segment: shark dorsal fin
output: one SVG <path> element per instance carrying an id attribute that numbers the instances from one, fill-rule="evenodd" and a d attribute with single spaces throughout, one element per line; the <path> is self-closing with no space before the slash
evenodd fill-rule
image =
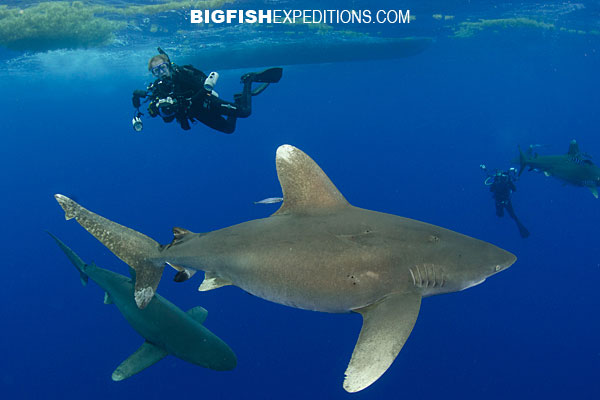
<path id="1" fill-rule="evenodd" d="M 575 156 L 579 154 L 580 153 L 578 144 L 577 144 L 576 140 L 572 140 L 570 143 L 568 153 L 568 155 Z"/>
<path id="2" fill-rule="evenodd" d="M 187 314 L 198 323 L 203 324 L 207 317 L 208 311 L 202 307 L 201 306 L 197 306 L 187 311 Z"/>
<path id="3" fill-rule="evenodd" d="M 276 167 L 283 194 L 283 204 L 274 215 L 292 213 L 308 213 L 317 209 L 327 209 L 344 207 L 350 205 L 322 170 L 310 157 L 300 150 L 290 145 L 283 145 L 278 148 L 276 155 Z"/>

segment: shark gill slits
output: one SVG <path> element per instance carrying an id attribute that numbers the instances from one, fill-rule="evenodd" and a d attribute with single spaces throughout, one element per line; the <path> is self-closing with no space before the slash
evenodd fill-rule
<path id="1" fill-rule="evenodd" d="M 441 287 L 445 286 L 446 278 L 443 269 L 432 264 L 427 264 L 423 265 L 417 265 L 409 269 L 413 281 L 413 285 L 418 288 L 430 288 Z"/>

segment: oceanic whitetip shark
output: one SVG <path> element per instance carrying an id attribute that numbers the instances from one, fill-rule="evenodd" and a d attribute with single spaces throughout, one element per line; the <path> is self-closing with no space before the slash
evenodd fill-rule
<path id="1" fill-rule="evenodd" d="M 360 391 L 376 381 L 390 366 L 408 338 L 417 319 L 422 297 L 463 290 L 483 282 L 486 278 L 507 268 L 517 260 L 514 255 L 488 243 L 433 225 L 410 219 L 351 206 L 317 164 L 300 150 L 288 144 L 277 149 L 276 165 L 284 199 L 280 209 L 268 218 L 253 220 L 207 233 L 195 233 L 174 227 L 174 239 L 169 245 L 160 245 L 149 237 L 92 213 L 64 195 L 54 195 L 65 212 L 66 219 L 73 218 L 125 262 L 136 270 L 135 300 L 142 309 L 152 299 L 166 263 L 178 270 L 177 279 L 184 280 L 196 270 L 205 270 L 205 279 L 198 290 L 205 291 L 228 285 L 235 285 L 252 294 L 277 303 L 304 309 L 335 313 L 357 312 L 363 316 L 363 326 L 346 372 L 344 387 L 349 392 Z"/>
<path id="2" fill-rule="evenodd" d="M 542 172 L 547 176 L 551 176 L 556 178 L 567 184 L 588 188 L 596 199 L 598 196 L 598 186 L 600 186 L 600 168 L 593 163 L 590 156 L 580 151 L 576 140 L 571 140 L 567 154 L 540 156 L 536 154 L 532 154 L 531 147 L 529 152 L 525 155 L 519 147 L 520 175 L 527 166 L 531 170 Z"/>
<path id="3" fill-rule="evenodd" d="M 139 349 L 119 365 L 112 375 L 113 381 L 120 381 L 140 372 L 170 354 L 191 363 L 215 370 L 230 370 L 235 368 L 237 362 L 235 354 L 228 345 L 203 326 L 207 316 L 207 310 L 200 306 L 194 307 L 186 313 L 157 293 L 145 309 L 139 309 L 133 299 L 134 286 L 130 278 L 99 267 L 94 264 L 87 264 L 71 249 L 55 236 L 50 234 L 80 273 L 81 282 L 85 286 L 90 278 L 105 291 L 104 304 L 115 304 L 129 323 L 145 340 Z"/>

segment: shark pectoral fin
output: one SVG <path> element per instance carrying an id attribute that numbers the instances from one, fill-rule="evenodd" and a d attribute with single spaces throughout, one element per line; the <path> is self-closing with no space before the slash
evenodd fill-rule
<path id="1" fill-rule="evenodd" d="M 187 311 L 187 314 L 198 323 L 203 324 L 207 317 L 208 313 L 208 311 L 202 307 L 201 306 L 197 306 Z"/>
<path id="2" fill-rule="evenodd" d="M 198 291 L 207 291 L 215 289 L 232 284 L 231 282 L 227 280 L 217 276 L 210 272 L 206 272 L 204 280 L 198 289 Z"/>
<path id="3" fill-rule="evenodd" d="M 418 317 L 421 301 L 421 295 L 416 293 L 406 293 L 404 294 L 393 294 L 375 304 L 370 305 L 361 309 L 353 310 L 363 315 L 363 325 L 349 365 L 345 373 L 344 389 L 349 392 L 357 392 L 367 387 L 377 380 L 390 366 L 408 338 Z"/>
<path id="4" fill-rule="evenodd" d="M 599 195 L 598 194 L 598 190 L 597 186 L 588 186 L 589 189 L 595 198 L 598 199 Z"/>
<path id="5" fill-rule="evenodd" d="M 113 373 L 112 378 L 113 381 L 120 381 L 130 377 L 138 373 L 159 361 L 167 355 L 167 351 L 146 341 L 142 345 L 139 349 L 119 365 Z"/>
<path id="6" fill-rule="evenodd" d="M 113 304 L 113 301 L 109 293 L 107 292 L 105 292 L 104 297 L 104 304 Z"/>
<path id="7" fill-rule="evenodd" d="M 543 172 L 546 177 L 551 177 L 551 174 L 549 172 L 545 171 Z"/>

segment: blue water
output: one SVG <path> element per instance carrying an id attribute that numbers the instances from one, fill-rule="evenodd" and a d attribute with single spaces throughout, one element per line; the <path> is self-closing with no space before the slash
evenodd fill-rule
<path id="1" fill-rule="evenodd" d="M 151 79 L 142 63 L 137 74 L 122 74 L 111 68 L 112 48 L 88 50 L 89 54 L 105 51 L 106 60 L 85 61 L 86 49 L 74 52 L 81 64 L 78 68 L 68 54 L 50 69 L 34 63 L 17 75 L 10 61 L 35 55 L 3 50 L 0 76 L 2 129 L 0 167 L 3 172 L 1 206 L 4 276 L 1 294 L 0 387 L 4 399 L 209 398 L 304 399 L 461 398 L 475 399 L 542 398 L 600 399 L 600 347 L 598 229 L 600 204 L 587 189 L 568 186 L 533 172 L 524 172 L 513 197 L 514 209 L 532 235 L 521 240 L 512 219 L 498 218 L 478 164 L 508 169 L 519 145 L 546 144 L 540 153 L 566 153 L 570 139 L 577 139 L 582 151 L 600 158 L 600 35 L 557 32 L 550 34 L 519 30 L 480 34 L 463 40 L 450 37 L 449 31 L 430 22 L 416 30 L 435 38 L 435 42 L 420 55 L 393 60 L 285 66 L 284 79 L 254 99 L 252 117 L 239 121 L 235 135 L 224 135 L 197 124 L 189 133 L 159 120 L 147 120 L 142 134 L 132 131 L 130 93 Z M 103 293 L 94 283 L 83 289 L 74 268 L 44 231 L 51 230 L 86 260 L 126 275 L 127 267 L 72 220 L 67 222 L 52 195 L 67 194 L 89 209 L 145 233 L 162 243 L 171 242 L 173 225 L 201 233 L 272 214 L 278 205 L 253 205 L 256 200 L 281 195 L 274 164 L 276 147 L 287 142 L 310 154 L 353 205 L 422 220 L 490 242 L 514 253 L 519 260 L 508 270 L 467 291 L 425 298 L 413 332 L 391 368 L 370 387 L 353 396 L 342 390 L 343 375 L 360 329 L 361 316 L 310 312 L 270 303 L 232 286 L 199 294 L 200 274 L 184 284 L 172 282 L 168 271 L 158 292 L 185 310 L 200 304 L 210 311 L 205 325 L 235 349 L 239 364 L 233 372 L 215 372 L 169 357 L 128 380 L 112 383 L 110 373 L 143 342 L 114 307 L 102 303 Z M 592 2 L 572 13 L 552 14 L 551 18 L 574 29 L 597 30 L 598 7 Z M 458 19 L 506 16 L 512 4 L 472 6 L 440 4 L 443 13 L 456 13 Z M 239 89 L 238 76 L 246 70 L 222 70 L 218 91 L 227 99 Z M 437 10 L 433 5 L 423 12 L 423 21 Z M 530 4 L 544 21 L 543 7 Z"/>

